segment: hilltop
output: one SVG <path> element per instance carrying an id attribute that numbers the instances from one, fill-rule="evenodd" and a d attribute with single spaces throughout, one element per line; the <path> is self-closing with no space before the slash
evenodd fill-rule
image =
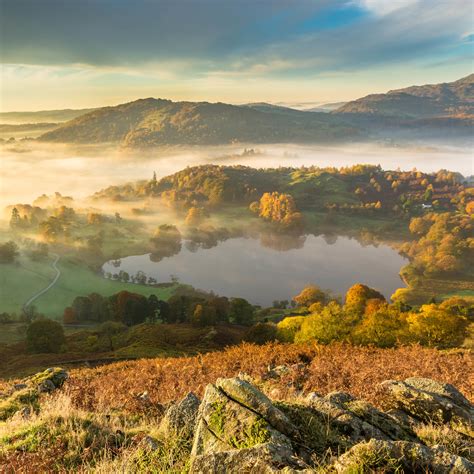
<path id="1" fill-rule="evenodd" d="M 46 141 L 74 143 L 102 143 L 109 142 L 129 146 L 172 145 L 214 145 L 240 142 L 248 143 L 309 142 L 337 142 L 361 137 L 361 131 L 356 127 L 345 124 L 343 120 L 326 114 L 307 113 L 285 109 L 285 113 L 279 107 L 238 106 L 221 103 L 195 102 L 174 102 L 163 99 L 146 98 L 113 107 L 100 108 L 66 123 L 55 130 L 42 135 L 41 140 Z"/>
<path id="2" fill-rule="evenodd" d="M 474 112 L 474 73 L 466 77 L 450 83 L 433 84 L 409 87 L 390 91 L 384 94 L 372 94 L 345 104 L 333 112 L 337 115 L 350 114 L 391 117 L 401 119 L 423 119 L 441 117 L 463 117 L 472 116 Z"/>

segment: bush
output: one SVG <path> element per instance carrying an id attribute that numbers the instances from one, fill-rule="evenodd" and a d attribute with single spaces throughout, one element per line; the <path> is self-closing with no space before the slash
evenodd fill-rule
<path id="1" fill-rule="evenodd" d="M 258 344 L 263 344 L 277 340 L 277 326 L 272 323 L 258 323 L 248 329 L 244 337 L 244 341 L 253 343 Z"/>
<path id="2" fill-rule="evenodd" d="M 62 325 L 55 321 L 48 319 L 38 319 L 29 324 L 27 331 L 27 347 L 31 352 L 40 353 L 56 353 L 60 352 L 61 348 L 65 341 L 64 331 Z"/>
<path id="3" fill-rule="evenodd" d="M 287 317 L 278 323 L 277 328 L 277 333 L 278 339 L 284 342 L 294 342 L 296 334 L 300 329 L 305 319 L 305 316 L 294 316 L 290 317 Z"/>

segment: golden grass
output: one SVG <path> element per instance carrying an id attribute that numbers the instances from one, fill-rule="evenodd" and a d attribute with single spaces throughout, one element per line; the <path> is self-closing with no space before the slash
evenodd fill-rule
<path id="1" fill-rule="evenodd" d="M 152 402 L 164 403 L 181 398 L 191 391 L 201 396 L 207 383 L 213 383 L 218 377 L 232 377 L 244 372 L 254 379 L 273 398 L 285 399 L 303 393 L 314 391 L 323 394 L 333 391 L 345 391 L 381 407 L 382 401 L 379 383 L 388 379 L 403 379 L 414 376 L 427 377 L 443 382 L 452 383 L 470 399 L 474 400 L 474 366 L 471 352 L 459 350 L 446 352 L 417 346 L 384 349 L 337 344 L 327 346 L 287 344 L 270 344 L 259 346 L 245 343 L 225 350 L 192 357 L 153 359 L 117 363 L 93 369 L 74 369 L 65 389 L 78 405 L 89 410 L 123 410 L 140 413 L 145 408 L 138 398 L 139 394 L 147 391 Z M 280 378 L 268 379 L 268 366 L 286 364 L 290 370 Z"/>

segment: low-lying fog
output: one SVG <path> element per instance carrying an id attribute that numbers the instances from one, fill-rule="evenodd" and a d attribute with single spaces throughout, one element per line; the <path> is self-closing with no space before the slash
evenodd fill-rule
<path id="1" fill-rule="evenodd" d="M 239 164 L 257 167 L 300 166 L 304 165 L 331 166 L 338 167 L 360 163 L 379 164 L 385 169 L 411 169 L 415 167 L 421 171 L 432 172 L 443 168 L 460 172 L 466 176 L 474 174 L 472 147 L 411 147 L 383 146 L 371 144 L 355 144 L 335 147 L 300 145 L 241 145 L 210 147 L 151 149 L 144 151 L 134 151 L 102 146 L 75 147 L 31 142 L 3 145 L 1 149 L 1 193 L 0 204 L 2 208 L 9 204 L 30 202 L 42 193 L 50 194 L 56 191 L 77 198 L 85 197 L 104 187 L 142 179 L 150 179 L 154 170 L 161 177 L 189 166 L 208 163 Z M 246 148 L 255 150 L 255 153 L 243 153 Z"/>

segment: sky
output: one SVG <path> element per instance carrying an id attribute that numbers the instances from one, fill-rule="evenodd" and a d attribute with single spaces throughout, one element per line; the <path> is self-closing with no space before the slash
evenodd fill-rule
<path id="1" fill-rule="evenodd" d="M 469 0 L 0 0 L 0 111 L 21 111 L 92 107 L 112 105 L 146 97 L 237 103 L 261 101 L 286 104 L 338 102 L 412 85 L 453 81 L 473 72 L 474 3 Z"/>

